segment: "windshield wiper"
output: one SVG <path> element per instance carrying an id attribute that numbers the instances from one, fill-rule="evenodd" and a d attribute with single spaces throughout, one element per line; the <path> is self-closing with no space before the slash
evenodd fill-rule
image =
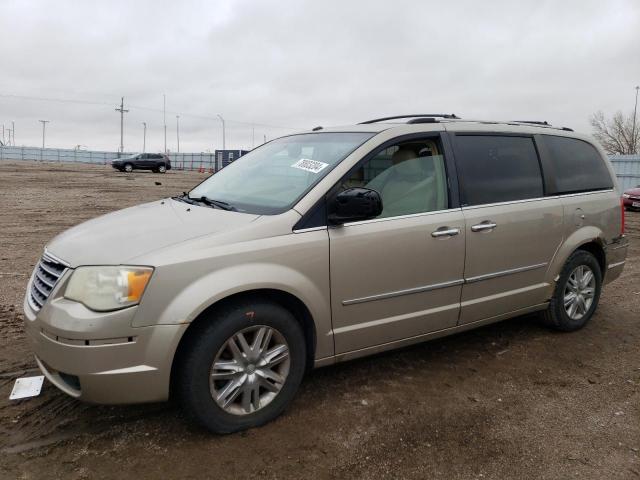
<path id="1" fill-rule="evenodd" d="M 236 208 L 226 202 L 209 198 L 205 196 L 203 196 L 198 199 L 191 199 L 196 200 L 206 204 L 207 205 L 216 207 L 224 210 L 231 211 L 236 210 Z"/>
<path id="2" fill-rule="evenodd" d="M 237 209 L 228 203 L 220 200 L 211 199 L 205 196 L 202 196 L 198 198 L 191 198 L 187 192 L 183 192 L 183 195 L 174 197 L 172 197 L 176 200 L 184 202 L 190 204 L 195 205 L 204 204 L 208 206 L 217 208 L 222 209 L 228 211 L 234 211 Z"/>
<path id="3" fill-rule="evenodd" d="M 196 200 L 189 197 L 188 193 L 184 192 L 183 191 L 183 195 L 172 197 L 172 199 L 186 203 L 193 205 L 198 205 L 198 203 Z"/>

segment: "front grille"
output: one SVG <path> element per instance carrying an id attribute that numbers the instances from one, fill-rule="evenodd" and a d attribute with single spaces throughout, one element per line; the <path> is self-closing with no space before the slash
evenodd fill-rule
<path id="1" fill-rule="evenodd" d="M 30 305 L 37 313 L 46 302 L 53 289 L 65 271 L 67 267 L 59 261 L 53 258 L 45 252 L 45 253 L 36 266 L 35 270 L 29 290 L 28 300 Z"/>

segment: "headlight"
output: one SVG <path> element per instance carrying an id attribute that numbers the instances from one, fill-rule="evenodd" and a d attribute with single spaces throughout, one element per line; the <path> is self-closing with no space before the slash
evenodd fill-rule
<path id="1" fill-rule="evenodd" d="M 623 195 L 623 197 L 628 199 L 629 197 L 630 199 L 630 195 L 626 193 L 623 193 L 622 197 Z"/>
<path id="2" fill-rule="evenodd" d="M 65 291 L 64 297 L 84 304 L 88 308 L 98 311 L 108 311 L 128 307 L 139 303 L 153 271 L 151 267 L 97 266 L 78 267 L 73 273 Z"/>

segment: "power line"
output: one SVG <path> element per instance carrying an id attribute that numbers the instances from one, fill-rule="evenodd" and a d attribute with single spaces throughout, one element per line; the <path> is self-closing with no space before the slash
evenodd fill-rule
<path id="1" fill-rule="evenodd" d="M 69 104 L 95 105 L 102 106 L 110 106 L 112 103 L 62 98 L 56 98 L 33 96 L 18 95 L 12 94 L 0 94 L 0 98 L 10 98 L 22 100 L 39 101 Z M 137 105 L 130 105 L 130 108 L 159 113 L 177 114 L 188 117 L 217 121 L 220 119 L 216 116 L 210 116 L 198 114 L 173 111 L 169 111 Z M 305 127 L 295 127 L 243 121 L 230 119 L 224 119 L 228 122 L 240 125 L 252 126 L 252 125 L 269 128 L 292 130 L 301 130 Z"/>

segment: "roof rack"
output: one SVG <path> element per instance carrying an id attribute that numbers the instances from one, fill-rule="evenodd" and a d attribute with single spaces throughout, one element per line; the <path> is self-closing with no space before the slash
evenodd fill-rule
<path id="1" fill-rule="evenodd" d="M 519 120 L 515 120 L 512 122 L 519 123 L 523 123 L 539 125 L 550 126 L 552 125 L 547 122 L 548 121 L 539 121 Z"/>
<path id="2" fill-rule="evenodd" d="M 569 131 L 573 132 L 574 130 L 568 127 L 555 127 L 546 121 L 528 121 L 516 120 L 511 122 L 519 124 L 522 124 L 520 123 L 527 124 L 536 125 L 546 127 L 557 129 L 565 131 Z"/>
<path id="3" fill-rule="evenodd" d="M 412 118 L 416 119 L 416 120 L 407 122 L 410 123 L 422 123 L 435 122 L 435 118 L 456 119 L 461 119 L 454 114 L 411 114 L 409 115 L 401 115 L 385 117 L 364 121 L 358 124 L 369 124 L 391 120 L 408 118 Z M 432 120 L 416 121 L 419 119 L 425 119 L 428 118 Z"/>

